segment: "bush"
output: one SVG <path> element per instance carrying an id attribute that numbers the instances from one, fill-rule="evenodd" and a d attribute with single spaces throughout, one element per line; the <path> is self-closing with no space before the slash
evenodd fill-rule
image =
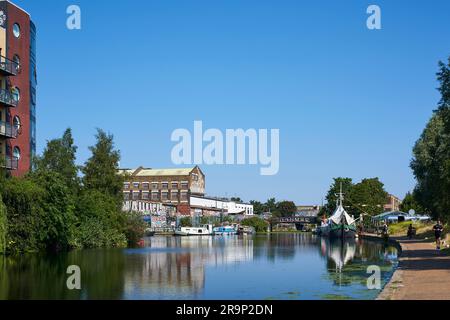
<path id="1" fill-rule="evenodd" d="M 79 220 L 77 224 L 77 228 L 70 242 L 72 247 L 80 248 L 81 247 L 91 248 L 104 247 L 121 247 L 126 246 L 127 240 L 124 232 L 126 228 L 126 216 L 122 212 L 118 210 L 114 198 L 109 195 L 96 190 L 90 190 L 82 193 L 79 197 L 76 207 L 76 214 Z"/>
<path id="2" fill-rule="evenodd" d="M 266 221 L 258 217 L 251 217 L 253 218 L 248 218 L 241 221 L 241 225 L 254 227 L 256 232 L 266 232 L 269 225 Z"/>
<path id="3" fill-rule="evenodd" d="M 6 251 L 6 245 L 7 225 L 7 217 L 6 208 L 2 200 L 1 195 L 0 196 L 0 254 L 5 253 Z"/>
<path id="4" fill-rule="evenodd" d="M 127 243 L 127 240 L 124 234 L 115 229 L 105 227 L 101 221 L 94 217 L 86 218 L 80 225 L 75 232 L 74 237 L 71 242 L 71 245 L 75 248 L 90 248 L 113 247 L 125 247 Z"/>
<path id="5" fill-rule="evenodd" d="M 128 244 L 132 246 L 137 244 L 138 241 L 143 238 L 147 225 L 142 218 L 142 214 L 134 212 L 129 212 L 131 213 L 125 213 L 126 218 L 125 235 L 128 241 Z"/>
<path id="6" fill-rule="evenodd" d="M 2 193 L 3 201 L 7 209 L 7 234 L 6 238 L 7 246 L 7 251 L 12 252 L 28 252 L 39 251 L 45 247 L 43 241 L 46 237 L 45 230 L 42 229 L 44 212 L 42 209 L 42 204 L 45 193 L 45 190 L 29 179 L 17 179 L 13 178 L 8 180 L 4 183 Z"/>
<path id="7" fill-rule="evenodd" d="M 184 217 L 179 220 L 179 226 L 184 227 L 192 227 L 192 221 L 191 217 Z"/>

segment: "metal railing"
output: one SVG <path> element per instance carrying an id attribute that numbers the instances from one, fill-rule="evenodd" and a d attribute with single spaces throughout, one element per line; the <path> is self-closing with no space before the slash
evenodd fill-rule
<path id="1" fill-rule="evenodd" d="M 17 75 L 19 72 L 20 67 L 18 63 L 5 57 L 0 55 L 0 71 L 2 71 L 8 74 L 9 75 Z"/>
<path id="2" fill-rule="evenodd" d="M 0 167 L 2 167 L 11 170 L 17 170 L 18 168 L 18 163 L 19 159 L 15 157 L 7 156 L 3 158 L 0 158 Z"/>
<path id="3" fill-rule="evenodd" d="M 18 103 L 18 101 L 17 97 L 14 97 L 14 93 L 13 95 L 11 91 L 12 90 L 0 89 L 0 102 L 13 107 L 17 107 Z"/>
<path id="4" fill-rule="evenodd" d="M 6 122 L 0 121 L 0 136 L 5 136 L 11 138 L 17 138 L 18 134 L 18 130 L 16 126 L 11 125 L 11 124 Z"/>

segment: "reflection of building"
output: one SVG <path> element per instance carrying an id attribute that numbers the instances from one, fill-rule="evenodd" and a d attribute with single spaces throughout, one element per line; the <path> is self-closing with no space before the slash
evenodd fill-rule
<path id="1" fill-rule="evenodd" d="M 8 1 L 0 1 L 0 166 L 5 167 L 15 176 L 23 175 L 30 169 L 31 159 L 34 155 L 36 147 L 35 124 L 36 90 L 36 29 L 27 12 Z"/>
<path id="2" fill-rule="evenodd" d="M 214 266 L 250 261 L 253 259 L 253 240 L 248 238 L 247 242 L 237 238 L 222 239 L 211 237 L 153 237 L 148 240 L 148 254 L 141 254 L 134 256 L 135 261 L 128 270 L 126 276 L 126 291 L 141 291 L 146 297 L 150 294 L 190 298 L 194 295 L 201 294 L 205 286 L 205 275 L 206 269 L 209 265 Z"/>
<path id="3" fill-rule="evenodd" d="M 384 206 L 384 211 L 387 212 L 396 211 L 400 211 L 401 200 L 395 196 L 389 193 L 386 204 Z"/>

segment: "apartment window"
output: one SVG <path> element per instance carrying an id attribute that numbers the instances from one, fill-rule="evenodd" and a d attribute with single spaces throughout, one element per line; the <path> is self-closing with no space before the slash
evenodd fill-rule
<path id="1" fill-rule="evenodd" d="M 128 190 L 129 188 L 130 190 L 130 184 L 131 183 L 128 182 L 124 183 L 124 189 Z"/>
<path id="2" fill-rule="evenodd" d="M 152 192 L 151 196 L 151 200 L 156 201 L 160 200 L 159 199 L 159 192 Z"/>
<path id="3" fill-rule="evenodd" d="M 168 192 L 162 192 L 161 194 L 161 198 L 163 201 L 167 201 L 168 199 Z"/>
<path id="4" fill-rule="evenodd" d="M 183 201 L 187 201 L 187 194 L 188 196 L 187 192 L 181 192 L 180 200 Z"/>
<path id="5" fill-rule="evenodd" d="M 140 184 L 139 182 L 133 182 L 133 187 L 135 188 L 139 188 Z"/>
<path id="6" fill-rule="evenodd" d="M 149 200 L 149 193 L 147 192 L 143 192 L 142 195 L 142 199 L 145 200 Z"/>
<path id="7" fill-rule="evenodd" d="M 18 102 L 19 100 L 20 102 L 20 92 L 19 88 L 15 87 L 13 87 L 11 91 L 13 99 Z"/>
<path id="8" fill-rule="evenodd" d="M 177 182 L 171 182 L 171 188 L 174 189 L 178 189 L 178 187 L 179 183 Z"/>
<path id="9" fill-rule="evenodd" d="M 126 201 L 130 200 L 130 193 L 129 192 L 124 192 L 123 194 L 125 202 Z"/>
<path id="10" fill-rule="evenodd" d="M 19 116 L 15 115 L 17 116 L 14 116 L 13 120 L 13 124 L 16 129 L 19 130 L 21 126 L 21 122 Z"/>
<path id="11" fill-rule="evenodd" d="M 18 23 L 14 23 L 13 28 L 13 33 L 14 37 L 19 38 L 21 33 L 20 26 Z"/>
<path id="12" fill-rule="evenodd" d="M 142 185 L 144 190 L 149 190 L 149 183 L 148 182 L 144 182 Z"/>
<path id="13" fill-rule="evenodd" d="M 139 197 L 140 193 L 138 192 L 133 192 L 132 198 L 134 199 L 132 200 L 139 200 Z"/>
<path id="14" fill-rule="evenodd" d="M 13 150 L 13 155 L 16 159 L 20 160 L 21 156 L 21 151 L 19 147 L 15 146 Z"/>
<path id="15" fill-rule="evenodd" d="M 153 182 L 152 184 L 152 188 L 153 190 L 157 190 L 158 188 L 158 183 L 157 182 Z"/>
<path id="16" fill-rule="evenodd" d="M 192 180 L 194 181 L 198 181 L 199 179 L 198 174 L 192 174 Z"/>
<path id="17" fill-rule="evenodd" d="M 181 188 L 184 189 L 188 189 L 188 187 L 189 183 L 187 181 L 183 181 L 182 183 L 181 181 Z"/>
<path id="18" fill-rule="evenodd" d="M 174 201 L 178 201 L 178 191 L 172 191 L 171 194 L 171 200 Z"/>
<path id="19" fill-rule="evenodd" d="M 169 189 L 168 188 L 168 182 L 162 182 L 162 187 L 161 188 L 165 190 Z"/>

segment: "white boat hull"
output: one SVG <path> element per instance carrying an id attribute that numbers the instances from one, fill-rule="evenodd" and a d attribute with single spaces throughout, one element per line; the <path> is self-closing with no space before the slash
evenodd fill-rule
<path id="1" fill-rule="evenodd" d="M 213 234 L 212 231 L 212 227 L 211 227 L 205 226 L 207 227 L 181 227 L 175 230 L 175 235 L 180 236 L 208 236 Z"/>

